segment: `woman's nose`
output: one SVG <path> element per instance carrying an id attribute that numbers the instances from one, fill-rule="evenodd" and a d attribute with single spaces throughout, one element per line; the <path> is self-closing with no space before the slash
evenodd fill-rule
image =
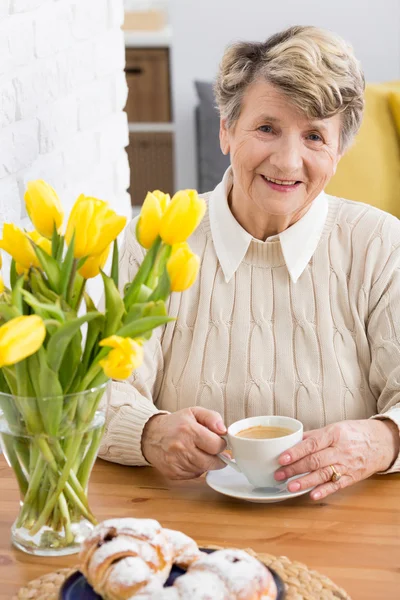
<path id="1" fill-rule="evenodd" d="M 298 175 L 302 169 L 303 161 L 300 148 L 293 142 L 285 142 L 281 141 L 276 146 L 270 156 L 269 161 L 283 176 L 288 177 L 292 175 Z"/>

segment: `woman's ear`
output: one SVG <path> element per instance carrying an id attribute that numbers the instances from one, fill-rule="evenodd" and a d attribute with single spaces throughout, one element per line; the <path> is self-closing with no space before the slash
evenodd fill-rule
<path id="1" fill-rule="evenodd" d="M 219 133 L 220 143 L 220 147 L 223 154 L 225 155 L 229 154 L 230 151 L 229 134 L 226 124 L 226 119 L 221 117 L 220 122 L 220 129 Z"/>

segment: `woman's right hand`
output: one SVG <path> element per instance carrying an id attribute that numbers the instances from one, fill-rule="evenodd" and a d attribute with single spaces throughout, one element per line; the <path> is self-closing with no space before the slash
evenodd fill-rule
<path id="1" fill-rule="evenodd" d="M 226 428 L 219 413 L 200 407 L 194 407 L 167 414 L 157 414 L 150 418 L 144 428 L 142 436 L 142 452 L 146 460 L 169 479 L 189 479 L 198 477 L 208 470 L 222 469 L 226 466 L 224 462 L 216 456 L 226 448 L 226 443 L 220 436 L 226 433 Z"/>

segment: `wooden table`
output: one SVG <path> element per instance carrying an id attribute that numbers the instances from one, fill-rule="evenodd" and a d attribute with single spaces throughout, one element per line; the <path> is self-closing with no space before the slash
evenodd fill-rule
<path id="1" fill-rule="evenodd" d="M 167 481 L 153 469 L 126 467 L 98 460 L 93 471 L 90 493 L 91 505 L 99 520 L 114 517 L 156 518 L 164 526 L 179 529 L 196 539 L 199 544 L 216 544 L 224 546 L 247 547 L 301 561 L 325 574 L 348 591 L 353 600 L 394 600 L 400 597 L 400 475 L 374 477 L 317 503 L 313 502 L 306 496 L 278 504 L 253 504 L 227 498 L 210 489 L 203 479 L 181 482 Z M 0 455 L 0 600 L 10 599 L 23 584 L 59 567 L 72 566 L 76 563 L 76 555 L 54 559 L 32 557 L 15 550 L 10 543 L 10 528 L 17 512 L 18 496 L 17 487 L 11 471 Z"/>

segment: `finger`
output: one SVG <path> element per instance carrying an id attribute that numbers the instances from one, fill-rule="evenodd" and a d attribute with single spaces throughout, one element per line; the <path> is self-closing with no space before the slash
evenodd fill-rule
<path id="1" fill-rule="evenodd" d="M 190 466 L 193 471 L 197 473 L 197 477 L 198 476 L 207 471 L 213 470 L 217 470 L 225 468 L 226 464 L 222 460 L 215 456 L 206 453 L 201 450 L 197 449 L 191 454 L 190 459 Z"/>
<path id="2" fill-rule="evenodd" d="M 332 477 L 333 472 L 331 466 L 328 465 L 316 471 L 295 479 L 295 480 L 288 483 L 287 487 L 290 492 L 295 492 L 303 490 L 323 484 L 330 482 Z M 342 465 L 335 463 L 335 468 L 339 473 L 343 473 L 344 469 Z M 345 476 L 343 474 L 337 483 Z"/>
<path id="3" fill-rule="evenodd" d="M 283 453 L 280 456 L 278 460 L 279 464 L 284 466 L 295 462 L 310 454 L 314 454 L 328 447 L 332 444 L 333 440 L 331 429 L 327 428 L 316 430 L 308 437 Z"/>
<path id="4" fill-rule="evenodd" d="M 319 486 L 310 493 L 311 498 L 314 500 L 320 500 L 332 494 L 341 489 L 348 487 L 354 483 L 354 479 L 345 475 L 336 482 L 329 482 L 325 484 Z"/>
<path id="5" fill-rule="evenodd" d="M 338 462 L 338 453 L 336 449 L 330 447 L 314 454 L 310 454 L 304 458 L 297 461 L 286 467 L 282 467 L 275 472 L 275 479 L 278 481 L 282 481 L 290 478 L 296 475 L 317 471 L 324 467 Z"/>
<path id="6" fill-rule="evenodd" d="M 226 428 L 224 424 L 221 416 L 218 412 L 207 409 L 203 407 L 193 407 L 190 409 L 197 422 L 199 423 L 215 433 L 220 435 L 226 433 Z"/>
<path id="7" fill-rule="evenodd" d="M 197 423 L 195 423 L 193 428 L 194 438 L 194 443 L 197 448 L 201 450 L 210 455 L 215 455 L 221 452 L 226 448 L 226 444 L 225 440 L 215 433 L 214 433 L 204 426 Z"/>

